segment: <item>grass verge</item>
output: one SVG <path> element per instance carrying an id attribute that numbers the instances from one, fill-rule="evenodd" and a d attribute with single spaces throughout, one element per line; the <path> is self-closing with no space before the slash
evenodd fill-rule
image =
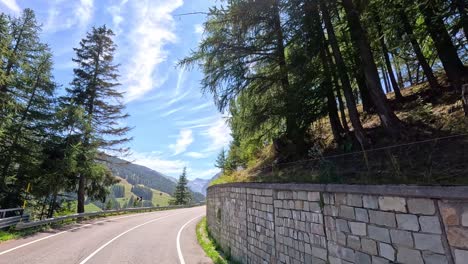
<path id="1" fill-rule="evenodd" d="M 210 235 L 207 226 L 206 217 L 203 217 L 201 221 L 197 224 L 196 229 L 196 234 L 199 245 L 200 244 L 207 256 L 211 258 L 215 264 L 231 264 L 236 263 L 228 259 L 219 248 L 218 244 L 214 240 Z"/>
<path id="2" fill-rule="evenodd" d="M 44 226 L 42 227 L 36 227 L 23 230 L 16 230 L 12 229 L 8 230 L 0 230 L 0 243 L 10 240 L 17 239 L 29 236 L 41 231 L 43 231 L 51 228 L 51 226 Z"/>

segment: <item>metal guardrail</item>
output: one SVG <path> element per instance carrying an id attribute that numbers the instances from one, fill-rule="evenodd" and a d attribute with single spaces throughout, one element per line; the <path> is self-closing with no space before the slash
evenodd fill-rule
<path id="1" fill-rule="evenodd" d="M 131 212 L 137 212 L 158 211 L 182 208 L 187 208 L 204 205 L 204 203 L 198 203 L 200 204 L 184 205 L 175 206 L 157 207 L 148 207 L 130 208 L 114 210 L 109 210 L 97 212 L 92 212 L 76 214 L 69 215 L 52 218 L 37 221 L 25 222 L 17 222 L 16 230 L 20 230 L 28 228 L 40 226 L 55 223 L 61 222 L 66 220 L 82 218 L 102 216 L 116 214 Z"/>
<path id="2" fill-rule="evenodd" d="M 21 215 L 23 211 L 23 208 L 12 208 L 10 209 L 0 209 L 0 219 L 6 218 L 7 217 L 7 213 L 11 213 L 16 212 L 20 213 L 17 215 Z"/>
<path id="3" fill-rule="evenodd" d="M 5 228 L 16 225 L 21 222 L 24 221 L 28 221 L 29 219 L 29 215 L 24 215 L 22 216 L 17 216 L 0 219 L 0 229 Z"/>

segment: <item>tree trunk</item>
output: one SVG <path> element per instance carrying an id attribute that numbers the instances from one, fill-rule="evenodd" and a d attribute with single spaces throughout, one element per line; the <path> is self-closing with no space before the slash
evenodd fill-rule
<path id="1" fill-rule="evenodd" d="M 424 17 L 425 24 L 430 36 L 433 40 L 438 54 L 448 78 L 452 85 L 456 90 L 461 91 L 461 87 L 467 78 L 468 72 L 458 56 L 457 51 L 452 42 L 451 38 L 446 29 L 443 21 L 439 14 L 434 0 L 429 0 L 424 4 L 419 5 L 420 10 Z"/>
<path id="2" fill-rule="evenodd" d="M 417 64 L 416 71 L 416 84 L 420 84 L 421 83 L 420 76 L 420 64 Z"/>
<path id="3" fill-rule="evenodd" d="M 391 88 L 388 80 L 388 76 L 385 70 L 385 68 L 382 64 L 381 66 L 381 70 L 382 78 L 384 83 L 385 89 L 385 93 L 387 94 L 391 92 Z"/>
<path id="4" fill-rule="evenodd" d="M 282 88 L 286 95 L 286 105 L 287 110 L 286 121 L 286 132 L 287 136 L 293 143 L 296 149 L 296 153 L 300 156 L 304 155 L 306 150 L 304 136 L 303 132 L 297 123 L 295 115 L 298 111 L 297 110 L 297 103 L 295 99 L 295 92 L 291 90 L 289 81 L 288 72 L 285 55 L 284 38 L 282 29 L 281 24 L 281 19 L 278 0 L 275 0 L 274 5 L 274 12 L 273 25 L 275 29 L 276 34 L 277 56 L 277 60 L 279 65 L 280 73 L 280 80 Z"/>
<path id="5" fill-rule="evenodd" d="M 328 47 L 325 42 L 325 37 L 322 29 L 320 25 L 322 48 L 320 52 L 320 56 L 324 69 L 324 73 L 325 77 L 324 86 L 326 90 L 327 96 L 327 103 L 328 113 L 332 130 L 335 140 L 338 145 L 342 145 L 342 136 L 345 132 L 340 122 L 335 96 L 333 91 L 333 87 L 331 75 L 331 70 L 330 57 L 329 59 L 325 50 L 329 48 Z M 318 12 L 317 15 L 319 17 Z M 320 19 L 317 20 L 320 21 Z"/>
<path id="6" fill-rule="evenodd" d="M 80 174 L 79 177 L 79 181 L 77 195 L 77 213 L 84 213 L 85 198 L 86 192 L 85 188 L 86 184 L 86 178 L 84 174 Z"/>
<path id="7" fill-rule="evenodd" d="M 354 129 L 354 133 L 356 138 L 364 149 L 370 144 L 369 140 L 365 134 L 364 129 L 360 120 L 358 111 L 357 111 L 355 99 L 353 94 L 351 85 L 344 60 L 341 53 L 329 13 L 325 0 L 320 0 L 320 6 L 328 35 L 330 45 L 331 45 L 336 65 L 338 69 L 338 73 L 340 77 L 347 106 L 350 120 Z"/>
<path id="8" fill-rule="evenodd" d="M 403 98 L 403 97 L 400 91 L 400 87 L 399 87 L 394 74 L 387 46 L 385 42 L 385 36 L 384 36 L 380 18 L 377 12 L 375 15 L 375 21 L 377 28 L 378 34 L 380 39 L 380 43 L 385 61 L 386 66 L 392 87 L 395 94 L 395 99 L 400 102 Z"/>
<path id="9" fill-rule="evenodd" d="M 462 84 L 462 102 L 465 116 L 468 116 L 468 84 L 464 84 L 463 86 Z"/>
<path id="10" fill-rule="evenodd" d="M 337 96 L 341 118 L 342 125 L 346 133 L 350 132 L 349 131 L 349 128 L 348 123 L 346 117 L 345 108 L 346 108 L 342 98 L 341 89 L 336 72 L 336 67 L 331 59 L 331 54 L 329 54 L 328 49 L 329 48 L 326 49 L 327 53 L 327 57 L 329 58 L 331 65 L 333 80 Z"/>
<path id="11" fill-rule="evenodd" d="M 411 68 L 410 64 L 406 61 L 405 60 L 405 64 L 407 72 L 407 79 L 411 87 L 412 85 L 413 87 L 414 83 L 412 76 Z"/>
<path id="12" fill-rule="evenodd" d="M 398 57 L 397 59 L 395 55 L 392 55 L 394 64 L 395 66 L 396 71 L 398 80 L 398 83 L 399 87 L 403 88 L 405 87 L 403 77 L 401 71 L 400 65 L 398 61 Z"/>
<path id="13" fill-rule="evenodd" d="M 413 29 L 405 12 L 402 6 L 398 6 L 398 10 L 400 10 L 399 14 L 402 24 L 404 30 L 406 34 L 409 39 L 418 60 L 422 67 L 424 73 L 429 83 L 430 88 L 435 92 L 438 92 L 439 85 L 437 80 L 427 60 L 423 54 L 419 44 L 414 36 Z M 408 70 L 409 68 L 407 63 Z M 410 74 L 410 71 L 407 72 Z M 413 85 L 413 83 L 410 84 Z"/>
<path id="14" fill-rule="evenodd" d="M 368 39 L 364 30 L 361 25 L 359 14 L 351 0 L 343 0 L 342 2 L 347 15 L 352 39 L 356 46 L 362 60 L 367 85 L 373 102 L 382 124 L 386 132 L 393 137 L 398 137 L 401 132 L 402 126 L 401 122 L 392 110 L 389 105 L 386 97 L 382 90 L 377 68 L 374 59 Z"/>

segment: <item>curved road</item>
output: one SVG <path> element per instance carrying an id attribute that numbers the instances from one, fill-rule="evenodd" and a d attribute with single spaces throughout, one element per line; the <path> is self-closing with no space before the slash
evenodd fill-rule
<path id="1" fill-rule="evenodd" d="M 42 232 L 26 238 L 0 243 L 0 263 L 16 264 L 23 263 L 47 264 L 62 263 L 90 264 L 113 263 L 168 263 L 172 264 L 213 263 L 206 255 L 196 241 L 195 228 L 196 224 L 205 213 L 205 207 L 194 207 L 196 208 L 181 209 L 111 217 L 86 222 L 61 229 L 48 232 Z"/>

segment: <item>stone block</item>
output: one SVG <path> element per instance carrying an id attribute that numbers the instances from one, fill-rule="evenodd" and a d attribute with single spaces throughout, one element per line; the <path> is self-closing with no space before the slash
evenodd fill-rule
<path id="1" fill-rule="evenodd" d="M 322 224 L 311 223 L 310 226 L 311 224 L 311 233 L 323 236 L 325 235 L 324 230 L 324 228 Z"/>
<path id="2" fill-rule="evenodd" d="M 355 263 L 364 264 L 371 264 L 371 256 L 368 255 L 364 253 L 360 252 L 356 252 L 355 257 Z"/>
<path id="3" fill-rule="evenodd" d="M 324 214 L 330 216 L 336 216 L 334 217 L 338 216 L 338 211 L 339 211 L 337 207 L 332 205 L 325 205 L 324 208 Z"/>
<path id="4" fill-rule="evenodd" d="M 364 238 L 362 238 L 361 241 L 361 247 L 362 251 L 363 251 L 372 255 L 378 255 L 377 246 L 376 242 L 370 239 Z"/>
<path id="5" fill-rule="evenodd" d="M 447 257 L 444 255 L 437 254 L 427 251 L 423 251 L 423 258 L 425 262 L 425 264 L 448 264 Z"/>
<path id="6" fill-rule="evenodd" d="M 351 233 L 354 235 L 362 236 L 366 236 L 367 232 L 366 229 L 366 225 L 365 223 L 357 222 L 349 222 L 349 226 L 351 230 Z"/>
<path id="7" fill-rule="evenodd" d="M 378 209 L 378 200 L 377 196 L 365 195 L 363 197 L 363 206 L 364 208 L 373 209 Z"/>
<path id="8" fill-rule="evenodd" d="M 465 210 L 462 215 L 462 225 L 466 227 L 468 227 L 468 208 L 465 208 Z"/>
<path id="9" fill-rule="evenodd" d="M 358 207 L 362 207 L 363 205 L 363 203 L 361 195 L 357 194 L 348 194 L 347 197 L 347 203 L 349 206 Z"/>
<path id="10" fill-rule="evenodd" d="M 346 232 L 348 233 L 350 232 L 349 228 L 348 223 L 346 220 L 342 219 L 336 219 L 337 232 L 338 231 L 342 232 Z"/>
<path id="11" fill-rule="evenodd" d="M 351 262 L 353 262 L 355 257 L 355 253 L 352 249 L 344 247 L 339 247 L 339 251 L 338 252 L 340 257 L 344 260 Z"/>
<path id="12" fill-rule="evenodd" d="M 337 232 L 337 242 L 342 245 L 346 245 L 347 241 L 346 243 L 346 234 L 342 232 Z"/>
<path id="13" fill-rule="evenodd" d="M 437 253 L 445 254 L 443 247 L 441 237 L 442 236 L 438 235 L 426 234 L 414 233 L 415 247 L 416 249 L 423 250 L 428 250 Z"/>
<path id="14" fill-rule="evenodd" d="M 459 219 L 459 215 L 456 208 L 448 204 L 441 201 L 439 201 L 439 206 L 441 215 L 443 219 L 444 224 L 449 226 L 454 225 L 459 225 L 460 223 Z"/>
<path id="15" fill-rule="evenodd" d="M 399 229 L 414 231 L 419 231 L 419 226 L 418 219 L 416 215 L 406 214 L 397 214 L 396 217 Z"/>
<path id="16" fill-rule="evenodd" d="M 422 232 L 438 234 L 440 234 L 442 233 L 441 229 L 441 225 L 437 216 L 420 216 L 419 219 L 419 221 L 421 229 Z"/>
<path id="17" fill-rule="evenodd" d="M 468 259 L 468 251 L 464 250 L 455 249 L 454 251 L 455 263 L 456 264 L 466 264 Z"/>
<path id="18" fill-rule="evenodd" d="M 329 259 L 329 263 L 332 264 L 353 264 L 353 263 L 346 261 L 336 257 L 330 257 Z"/>
<path id="19" fill-rule="evenodd" d="M 320 193 L 318 192 L 308 192 L 307 196 L 307 200 L 310 201 L 320 201 Z"/>
<path id="20" fill-rule="evenodd" d="M 379 242 L 379 256 L 380 256 L 387 259 L 391 261 L 395 261 L 395 249 L 389 244 Z"/>
<path id="21" fill-rule="evenodd" d="M 378 200 L 380 209 L 386 211 L 406 212 L 406 202 L 405 198 L 399 197 L 380 196 Z"/>
<path id="22" fill-rule="evenodd" d="M 424 262 L 420 251 L 406 248 L 402 247 L 400 247 L 399 249 L 398 247 L 397 259 L 398 263 L 407 264 L 424 264 Z"/>
<path id="23" fill-rule="evenodd" d="M 356 236 L 350 235 L 348 235 L 347 240 L 347 241 L 346 245 L 350 248 L 354 249 L 355 250 L 360 250 L 361 248 L 360 238 Z"/>
<path id="24" fill-rule="evenodd" d="M 449 226 L 448 228 L 447 235 L 448 241 L 450 245 L 464 249 L 468 249 L 468 228 L 460 227 Z"/>
<path id="25" fill-rule="evenodd" d="M 410 247 L 413 247 L 414 245 L 413 238 L 410 232 L 406 231 L 398 230 L 390 230 L 390 234 L 392 243 L 393 244 Z"/>
<path id="26" fill-rule="evenodd" d="M 355 208 L 355 212 L 356 220 L 359 221 L 367 223 L 369 222 L 369 218 L 368 214 L 367 209 L 359 208 Z"/>
<path id="27" fill-rule="evenodd" d="M 369 214 L 370 223 L 391 227 L 396 227 L 395 214 L 390 212 L 385 212 L 372 210 L 368 210 Z"/>
<path id="28" fill-rule="evenodd" d="M 335 196 L 335 204 L 338 205 L 342 205 L 346 204 L 347 199 L 346 198 L 346 194 L 344 193 L 336 193 Z"/>
<path id="29" fill-rule="evenodd" d="M 282 201 L 280 200 L 274 200 L 274 207 L 277 208 L 282 208 Z"/>
<path id="30" fill-rule="evenodd" d="M 323 260 L 327 260 L 328 253 L 326 249 L 316 247 L 312 247 L 312 255 L 315 257 Z"/>
<path id="31" fill-rule="evenodd" d="M 297 194 L 297 199 L 302 200 L 307 200 L 307 192 L 303 191 L 298 191 Z"/>
<path id="32" fill-rule="evenodd" d="M 309 211 L 312 212 L 320 213 L 321 212 L 321 208 L 319 203 L 317 202 L 309 202 Z"/>
<path id="33" fill-rule="evenodd" d="M 383 258 L 375 256 L 372 256 L 372 264 L 389 264 L 389 261 Z"/>
<path id="34" fill-rule="evenodd" d="M 340 208 L 339 212 L 339 216 L 344 218 L 353 219 L 354 221 L 355 217 L 354 207 L 353 209 L 353 207 L 341 205 Z"/>
<path id="35" fill-rule="evenodd" d="M 378 227 L 370 225 L 368 227 L 368 236 L 373 239 L 378 241 L 390 243 L 391 240 L 390 239 L 389 230 L 385 228 Z"/>
<path id="36" fill-rule="evenodd" d="M 435 208 L 433 200 L 429 199 L 419 198 L 415 199 L 408 199 L 407 204 L 408 202 L 408 209 L 410 213 L 415 214 L 430 215 L 434 215 L 435 213 Z"/>

